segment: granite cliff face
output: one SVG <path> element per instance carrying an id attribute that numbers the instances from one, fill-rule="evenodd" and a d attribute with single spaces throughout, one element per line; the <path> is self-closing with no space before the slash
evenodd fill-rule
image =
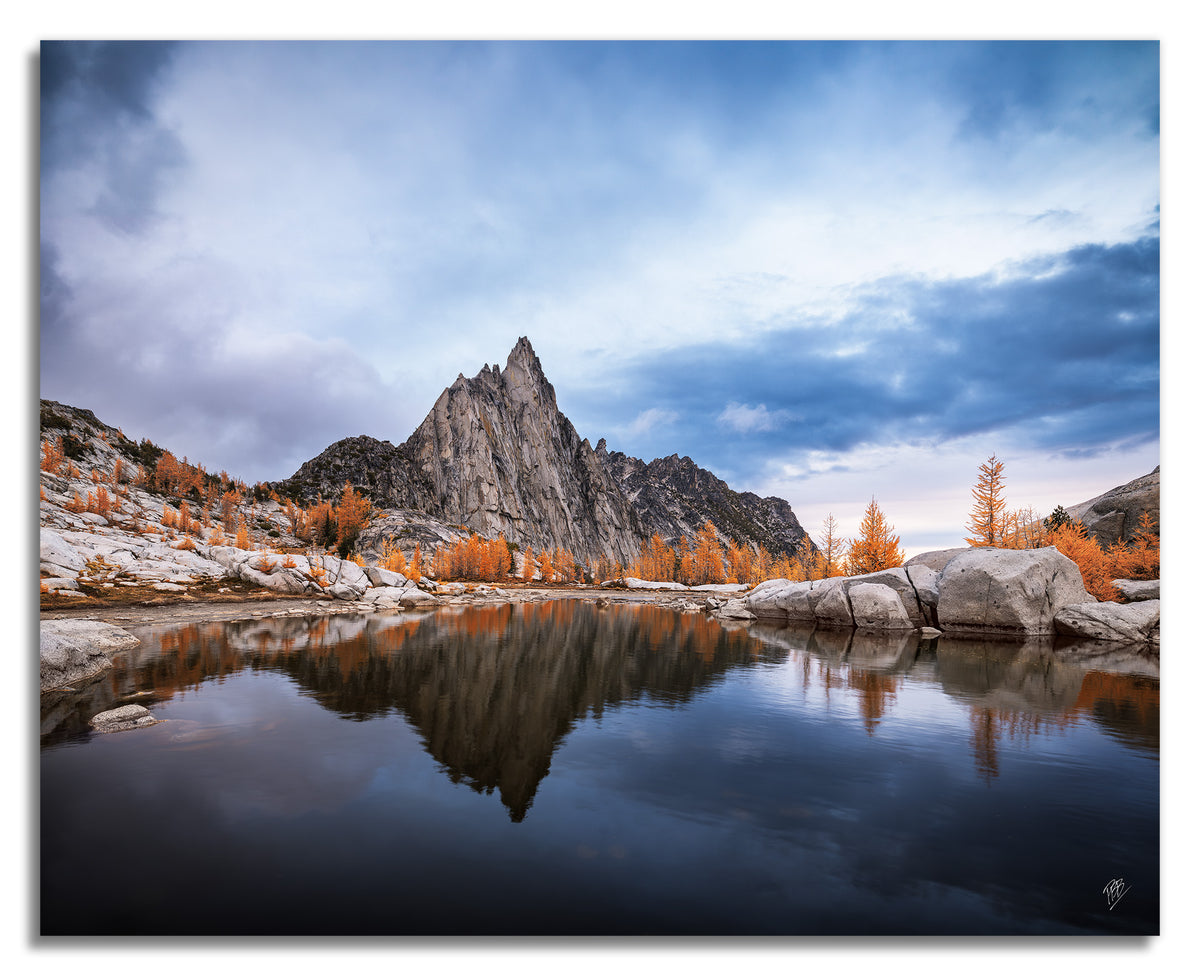
<path id="1" fill-rule="evenodd" d="M 637 557 L 642 542 L 656 532 L 671 544 L 684 533 L 693 534 L 710 518 L 725 541 L 753 542 L 779 554 L 812 545 L 785 500 L 732 492 L 725 483 L 687 458 L 660 458 L 649 464 L 617 452 L 609 453 L 602 439 L 594 451 L 557 407 L 556 396 L 529 341 L 522 337 L 509 355 L 505 368 L 486 367 L 470 380 L 461 375 L 442 395 L 416 431 L 400 446 L 365 436 L 342 439 L 305 464 L 280 487 L 311 499 L 319 493 L 335 498 L 346 480 L 381 507 L 422 513 L 491 537 L 502 533 L 510 542 L 541 548 L 564 547 L 579 557 L 609 556 L 627 564 Z"/>
<path id="2" fill-rule="evenodd" d="M 1093 538 L 1106 547 L 1121 539 L 1131 543 L 1142 512 L 1148 512 L 1157 528 L 1160 515 L 1160 467 L 1156 466 L 1152 472 L 1112 489 L 1097 497 L 1067 508 L 1066 513 L 1083 524 Z"/>
<path id="3" fill-rule="evenodd" d="M 493 538 L 501 533 L 510 541 L 537 549 L 563 547 L 580 557 L 608 555 L 627 563 L 637 557 L 642 530 L 626 497 L 585 439 L 581 440 L 570 421 L 558 410 L 555 394 L 528 339 L 522 338 L 510 353 L 505 368 L 486 367 L 470 380 L 462 375 L 444 391 L 417 430 L 400 446 L 365 436 L 341 440 L 304 465 L 283 486 L 298 489 L 306 497 L 335 497 L 346 479 L 381 507 L 422 512 Z"/>
<path id="4" fill-rule="evenodd" d="M 625 563 L 636 557 L 640 529 L 627 500 L 587 443 L 558 409 L 555 394 L 528 339 L 522 338 L 510 353 L 504 370 L 486 368 L 470 381 L 461 376 L 442 395 L 402 449 L 410 469 L 409 492 L 397 494 L 401 505 L 441 514 L 449 521 L 464 524 L 488 538 L 503 533 L 507 539 L 539 548 L 564 547 L 579 555 L 611 554 Z"/>

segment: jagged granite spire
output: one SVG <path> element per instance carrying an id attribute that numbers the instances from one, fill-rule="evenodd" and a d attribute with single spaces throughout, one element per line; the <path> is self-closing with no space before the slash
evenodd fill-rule
<path id="1" fill-rule="evenodd" d="M 397 447 L 368 437 L 346 438 L 305 464 L 285 485 L 314 498 L 318 491 L 333 498 L 347 479 L 381 507 L 413 509 L 492 538 L 500 534 L 523 547 L 569 549 L 578 559 L 608 556 L 630 565 L 653 531 L 672 544 L 683 533 L 694 534 L 710 518 L 724 538 L 760 544 L 777 553 L 812 545 L 785 501 L 735 493 L 714 475 L 685 458 L 657 459 L 651 465 L 609 450 L 603 438 L 594 451 L 558 409 L 554 391 L 527 336 L 519 338 L 503 367 L 485 365 L 472 379 L 460 374 L 405 443 Z"/>
<path id="2" fill-rule="evenodd" d="M 509 355 L 505 369 L 485 368 L 473 379 L 462 379 L 443 392 L 423 422 L 402 447 L 412 472 L 412 507 L 441 513 L 448 519 L 490 537 L 503 533 L 508 540 L 538 548 L 565 547 L 581 558 L 607 554 L 627 563 L 637 556 L 641 532 L 627 497 L 557 407 L 555 394 L 528 339 L 521 338 Z"/>

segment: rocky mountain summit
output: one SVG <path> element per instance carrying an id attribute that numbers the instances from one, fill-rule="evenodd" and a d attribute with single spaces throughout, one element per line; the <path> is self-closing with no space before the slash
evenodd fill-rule
<path id="1" fill-rule="evenodd" d="M 646 533 L 657 533 L 668 543 L 684 532 L 694 536 L 710 519 L 724 538 L 753 541 L 776 555 L 811 549 L 814 545 L 785 500 L 777 497 L 762 498 L 750 492 L 737 493 L 709 470 L 699 467 L 690 457 L 674 455 L 647 463 L 619 452 L 608 452 L 605 438 L 597 443 L 596 453 L 623 489 Z"/>
<path id="2" fill-rule="evenodd" d="M 418 429 L 400 446 L 362 435 L 337 441 L 276 488 L 308 500 L 335 496 L 347 480 L 380 507 L 430 517 L 492 537 L 503 533 L 507 540 L 536 549 L 562 547 L 585 559 L 606 556 L 627 564 L 637 558 L 642 542 L 656 532 L 669 544 L 697 532 L 710 519 L 724 542 L 752 543 L 779 555 L 813 547 L 786 500 L 735 492 L 712 473 L 677 455 L 647 463 L 619 452 L 610 453 L 603 438 L 594 450 L 557 407 L 556 395 L 529 340 L 523 336 L 511 351 L 504 369 L 487 365 L 470 380 L 462 375 L 443 392 Z"/>

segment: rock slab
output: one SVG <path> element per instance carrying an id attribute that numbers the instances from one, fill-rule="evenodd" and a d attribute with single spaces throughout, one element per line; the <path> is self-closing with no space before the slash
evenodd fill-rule
<path id="1" fill-rule="evenodd" d="M 88 679 L 112 666 L 111 654 L 141 644 L 138 639 L 117 627 L 102 622 L 83 619 L 42 620 L 40 631 L 40 685 L 42 690 L 66 686 L 74 682 Z"/>
<path id="2" fill-rule="evenodd" d="M 1070 605 L 1096 603 L 1095 598 L 1086 591 L 1078 566 L 1053 547 L 1029 550 L 1014 550 L 979 547 L 958 554 L 947 563 L 939 578 L 937 613 L 939 628 L 948 634 L 1019 638 L 1052 635 L 1055 631 L 1054 618 L 1059 611 Z"/>
<path id="3" fill-rule="evenodd" d="M 1054 626 L 1057 634 L 1100 641 L 1129 643 L 1157 643 L 1160 623 L 1160 600 L 1149 600 L 1130 604 L 1103 602 L 1065 607 L 1054 616 Z"/>
<path id="4" fill-rule="evenodd" d="M 153 718 L 148 709 L 141 705 L 130 704 L 98 713 L 89 720 L 89 724 L 99 732 L 114 732 L 157 725 L 159 720 Z"/>

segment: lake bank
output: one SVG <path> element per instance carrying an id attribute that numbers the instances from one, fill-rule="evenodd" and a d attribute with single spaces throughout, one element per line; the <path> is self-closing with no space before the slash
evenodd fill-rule
<path id="1" fill-rule="evenodd" d="M 387 613 L 390 609 L 379 609 L 353 602 L 327 599 L 309 599 L 262 593 L 229 600 L 178 599 L 145 604 L 116 602 L 109 604 L 83 604 L 41 608 L 40 620 L 81 618 L 114 624 L 149 624 L 224 621 L 263 616 L 344 614 L 370 612 Z M 444 606 L 534 602 L 552 599 L 610 600 L 614 603 L 654 603 L 666 605 L 680 601 L 680 592 L 670 590 L 625 590 L 592 586 L 579 587 L 505 587 L 446 596 L 428 605 L 429 610 Z M 719 595 L 719 591 L 700 591 L 695 593 Z"/>

